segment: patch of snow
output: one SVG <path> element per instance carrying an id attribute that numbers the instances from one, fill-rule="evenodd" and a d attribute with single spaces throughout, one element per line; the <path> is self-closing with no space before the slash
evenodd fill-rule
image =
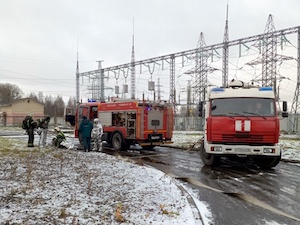
<path id="1" fill-rule="evenodd" d="M 11 154 L 6 155 L 0 151 L 0 175 L 1 179 L 0 188 L 0 217 L 1 223 L 14 224 L 93 224 L 151 224 L 155 225 L 170 224 L 187 224 L 192 225 L 202 223 L 194 217 L 192 205 L 187 201 L 188 197 L 192 197 L 197 203 L 205 224 L 211 224 L 209 210 L 205 204 L 199 201 L 197 193 L 182 191 L 182 185 L 178 181 L 151 167 L 139 165 L 119 156 L 117 158 L 100 152 L 85 152 L 66 149 L 55 149 L 49 146 L 42 148 L 37 147 L 31 148 L 26 147 L 26 139 L 21 139 L 13 142 Z"/>
<path id="2" fill-rule="evenodd" d="M 22 158 L 3 156 L 0 163 L 1 171 L 1 180 L 0 189 L 1 203 L 0 217 L 2 222 L 34 224 L 52 223 L 61 224 L 69 224 L 73 223 L 90 224 L 196 224 L 189 204 L 186 197 L 187 193 L 183 193 L 178 187 L 178 183 L 160 171 L 152 168 L 131 163 L 120 157 L 116 161 L 115 157 L 101 153 L 92 152 L 88 153 L 63 149 L 52 151 L 46 148 L 33 154 L 38 149 L 25 148 L 21 151 L 30 151 L 31 153 Z"/>

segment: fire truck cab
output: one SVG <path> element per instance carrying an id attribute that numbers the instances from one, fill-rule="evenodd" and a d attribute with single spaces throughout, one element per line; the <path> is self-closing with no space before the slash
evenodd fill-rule
<path id="1" fill-rule="evenodd" d="M 205 122 L 204 127 L 205 133 L 201 145 L 200 155 L 202 160 L 205 165 L 214 166 L 219 164 L 221 157 L 247 157 L 251 158 L 262 168 L 268 168 L 275 167 L 279 162 L 281 158 L 281 151 L 278 144 L 280 132 L 279 113 L 276 107 L 277 103 L 273 89 L 270 87 L 261 87 L 245 84 L 241 81 L 232 81 L 227 88 L 212 88 L 209 94 L 207 102 L 200 103 L 199 111 L 201 116 L 205 117 Z M 287 117 L 287 103 L 283 101 L 281 117 Z"/>
<path id="2" fill-rule="evenodd" d="M 80 138 L 80 134 L 78 133 L 78 129 L 83 116 L 87 116 L 91 121 L 95 118 L 99 118 L 100 122 L 103 127 L 103 133 L 102 140 L 105 141 L 116 150 L 127 150 L 132 145 L 138 144 L 145 149 L 152 150 L 155 146 L 159 146 L 164 144 L 171 143 L 173 132 L 174 121 L 173 109 L 172 105 L 166 102 L 126 100 L 116 99 L 114 101 L 108 102 L 93 102 L 80 104 L 77 109 L 76 117 L 75 136 Z"/>

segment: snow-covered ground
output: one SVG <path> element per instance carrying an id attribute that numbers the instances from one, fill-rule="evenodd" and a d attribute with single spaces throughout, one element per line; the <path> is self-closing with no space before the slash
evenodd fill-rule
<path id="1" fill-rule="evenodd" d="M 213 220 L 209 206 L 206 202 L 201 201 L 201 196 L 189 189 L 182 183 L 153 168 L 135 163 L 119 156 L 112 156 L 97 152 L 90 152 L 74 151 L 70 143 L 70 149 L 55 149 L 51 147 L 41 148 L 36 147 L 30 148 L 26 147 L 26 139 L 14 139 L 0 137 L 0 224 L 116 224 L 171 224 L 178 225 L 186 224 L 190 225 L 197 224 L 213 224 Z M 202 135 L 195 132 L 174 132 L 173 145 L 184 148 L 197 147 L 197 142 Z M 299 141 L 295 136 L 285 137 L 280 142 L 283 148 L 283 158 L 290 159 L 300 159 L 298 149 Z M 273 224 L 273 222 L 265 222 L 262 224 Z M 199 210 L 197 212 L 193 200 Z"/>
<path id="2" fill-rule="evenodd" d="M 119 156 L 116 157 L 97 152 L 89 152 L 75 151 L 71 149 L 54 149 L 50 147 L 40 148 L 36 147 L 30 148 L 26 147 L 26 139 L 15 139 L 0 137 L 0 191 L 0 224 L 106 224 L 186 224 L 190 225 L 197 224 L 210 224 L 212 219 L 207 203 L 200 201 L 196 193 L 188 189 L 180 182 L 153 168 L 137 164 Z M 194 200 L 199 211 L 190 203 Z"/>

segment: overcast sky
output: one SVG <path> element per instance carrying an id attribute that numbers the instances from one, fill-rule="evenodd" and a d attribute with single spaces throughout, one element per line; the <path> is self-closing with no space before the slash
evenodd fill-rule
<path id="1" fill-rule="evenodd" d="M 18 85 L 25 94 L 42 91 L 46 95 L 60 95 L 67 99 L 71 96 L 75 97 L 76 91 L 75 81 L 77 49 L 79 53 L 79 62 L 80 72 L 85 72 L 99 68 L 96 60 L 103 60 L 102 64 L 103 68 L 130 62 L 131 58 L 132 36 L 134 23 L 135 49 L 135 59 L 140 60 L 183 51 L 196 48 L 200 32 L 204 33 L 206 45 L 222 43 L 225 26 L 227 0 L 109 0 L 0 0 L 0 83 L 10 83 Z M 276 30 L 300 26 L 300 0 L 229 0 L 229 40 L 238 39 L 263 33 L 269 14 L 273 15 Z M 278 72 L 291 79 L 281 81 L 281 98 L 289 98 L 288 101 L 292 101 L 297 77 L 296 73 L 297 65 L 295 59 L 278 65 Z M 153 79 L 161 78 L 162 97 L 168 100 L 169 84 L 169 72 L 155 68 Z M 239 77 L 237 69 L 250 60 L 231 54 L 230 65 L 234 67 L 229 72 L 229 78 L 234 77 L 249 80 L 251 76 Z M 184 90 L 188 77 L 181 74 L 188 69 L 176 64 L 176 85 L 179 90 Z M 286 45 L 280 53 L 296 57 L 297 36 L 295 34 L 287 37 L 293 45 Z M 137 68 L 137 98 L 144 91 L 150 78 L 149 75 L 140 75 Z M 221 76 L 217 73 L 210 75 L 211 83 L 221 81 Z M 85 86 L 81 84 L 80 97 L 85 98 L 89 96 Z M 117 83 L 112 76 L 109 81 L 112 87 Z M 254 68 L 248 73 L 259 73 L 259 69 Z M 125 83 L 131 84 L 129 80 L 119 81 L 118 85 Z M 259 55 L 253 55 L 252 60 Z"/>

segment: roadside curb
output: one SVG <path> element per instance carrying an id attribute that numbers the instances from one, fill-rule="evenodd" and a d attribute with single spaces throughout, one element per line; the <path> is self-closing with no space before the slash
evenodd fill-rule
<path id="1" fill-rule="evenodd" d="M 188 202 L 189 202 L 190 207 L 191 206 L 194 217 L 196 223 L 197 225 L 197 221 L 200 221 L 200 225 L 204 225 L 203 219 L 202 218 L 201 213 L 194 200 L 194 199 L 186 189 L 181 186 L 183 185 L 178 184 L 177 185 L 175 181 L 175 185 L 184 193 L 186 193 L 186 197 Z"/>

